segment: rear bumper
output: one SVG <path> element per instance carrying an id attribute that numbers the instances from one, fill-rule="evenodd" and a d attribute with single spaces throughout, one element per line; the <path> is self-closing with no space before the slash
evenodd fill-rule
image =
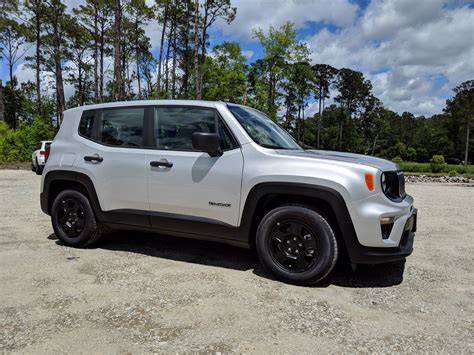
<path id="1" fill-rule="evenodd" d="M 411 215 L 407 220 L 403 229 L 403 230 L 398 247 L 387 248 L 367 247 L 360 244 L 356 241 L 348 250 L 351 262 L 355 264 L 373 264 L 390 262 L 402 259 L 410 255 L 413 250 L 414 239 L 417 226 L 417 210 L 415 207 L 412 211 Z"/>

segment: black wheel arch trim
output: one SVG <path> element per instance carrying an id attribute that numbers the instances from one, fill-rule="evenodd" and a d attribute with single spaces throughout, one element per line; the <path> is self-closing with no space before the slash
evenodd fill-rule
<path id="1" fill-rule="evenodd" d="M 253 228 L 256 222 L 254 216 L 260 201 L 268 194 L 297 195 L 323 200 L 330 205 L 336 218 L 338 231 L 342 238 L 352 263 L 381 263 L 401 259 L 409 255 L 412 250 L 412 243 L 395 248 L 373 248 L 362 246 L 359 242 L 343 197 L 336 190 L 326 187 L 300 183 L 272 182 L 261 183 L 253 186 L 248 195 L 244 204 L 240 226 L 236 227 L 211 219 L 187 216 L 183 215 L 135 210 L 124 210 L 102 211 L 92 180 L 84 173 L 65 170 L 49 171 L 44 178 L 43 192 L 40 197 L 42 211 L 50 215 L 52 202 L 49 196 L 51 188 L 55 181 L 71 181 L 81 184 L 86 189 L 96 216 L 101 222 L 115 226 L 130 226 L 136 228 L 151 229 L 178 236 L 188 236 L 192 238 L 216 240 L 231 244 L 242 246 L 251 246 Z"/>

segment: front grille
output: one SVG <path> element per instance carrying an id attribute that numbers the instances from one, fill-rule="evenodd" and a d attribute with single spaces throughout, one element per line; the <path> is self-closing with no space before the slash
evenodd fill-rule
<path id="1" fill-rule="evenodd" d="M 383 173 L 381 178 L 382 180 L 382 189 L 385 195 L 390 199 L 395 202 L 400 202 L 406 197 L 405 186 L 405 179 L 404 174 L 400 171 L 388 171 Z"/>
<path id="2" fill-rule="evenodd" d="M 405 188 L 405 178 L 403 173 L 402 172 L 398 172 L 399 197 L 403 199 L 406 195 Z"/>

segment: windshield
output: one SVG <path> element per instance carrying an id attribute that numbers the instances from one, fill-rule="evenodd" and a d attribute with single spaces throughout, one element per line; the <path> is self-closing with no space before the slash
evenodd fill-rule
<path id="1" fill-rule="evenodd" d="M 300 150 L 302 149 L 287 132 L 275 123 L 268 117 L 259 111 L 247 107 L 234 105 L 228 105 L 228 107 L 237 120 L 253 140 L 258 144 L 266 148 Z"/>

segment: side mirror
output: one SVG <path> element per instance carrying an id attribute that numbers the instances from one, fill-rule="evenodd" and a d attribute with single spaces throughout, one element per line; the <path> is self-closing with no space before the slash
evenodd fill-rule
<path id="1" fill-rule="evenodd" d="M 194 132 L 192 136 L 192 145 L 194 150 L 202 151 L 208 153 L 211 157 L 215 157 L 220 156 L 223 154 L 220 148 L 220 138 L 218 134 L 212 133 Z"/>

